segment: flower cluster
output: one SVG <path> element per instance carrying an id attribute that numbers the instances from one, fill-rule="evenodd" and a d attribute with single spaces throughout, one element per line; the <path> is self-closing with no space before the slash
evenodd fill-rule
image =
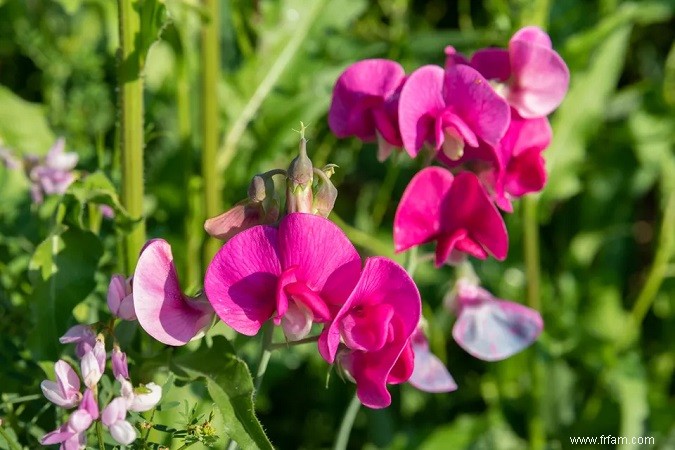
<path id="1" fill-rule="evenodd" d="M 568 88 L 569 72 L 563 60 L 553 49 L 549 36 L 538 27 L 526 27 L 515 33 L 506 49 L 488 48 L 479 50 L 469 58 L 447 46 L 445 67 L 426 65 L 407 75 L 397 62 L 383 59 L 362 60 L 348 67 L 336 81 L 329 116 L 330 129 L 340 138 L 354 136 L 364 141 L 378 141 L 378 159 L 384 160 L 398 147 L 414 158 L 425 148 L 442 166 L 425 167 L 411 179 L 396 210 L 393 234 L 396 251 L 400 252 L 430 242 L 436 242 L 435 257 L 436 266 L 466 264 L 466 257 L 506 259 L 508 251 L 508 234 L 500 211 L 513 212 L 512 199 L 543 189 L 546 175 L 542 152 L 549 145 L 552 135 L 547 116 L 559 106 Z M 452 304 L 447 307 L 458 315 L 452 334 L 458 344 L 473 356 L 490 361 L 507 358 L 532 343 L 542 331 L 543 323 L 538 312 L 515 303 L 494 299 L 491 294 L 467 279 L 459 279 Z M 420 330 L 411 341 L 417 364 L 411 383 L 428 391 L 453 390 L 456 386 L 444 367 L 429 351 L 426 339 Z"/>
<path id="2" fill-rule="evenodd" d="M 159 402 L 161 395 L 161 388 L 153 382 L 134 388 L 129 380 L 127 357 L 118 346 L 114 344 L 110 357 L 113 376 L 121 385 L 120 396 L 114 399 L 99 413 L 98 384 L 104 374 L 108 357 L 106 353 L 104 335 L 96 335 L 90 326 L 76 325 L 70 329 L 59 339 L 62 344 L 76 343 L 76 354 L 80 361 L 80 377 L 67 361 L 61 359 L 54 364 L 56 381 L 44 380 L 40 385 L 45 397 L 57 406 L 68 409 L 78 407 L 60 427 L 44 436 L 41 440 L 42 445 L 60 444 L 62 450 L 73 450 L 83 448 L 86 444 L 86 432 L 95 421 L 99 420 L 107 427 L 112 437 L 121 444 L 128 445 L 137 438 L 136 430 L 126 419 L 127 411 L 141 412 L 151 409 Z M 84 383 L 84 392 L 79 391 Z"/>

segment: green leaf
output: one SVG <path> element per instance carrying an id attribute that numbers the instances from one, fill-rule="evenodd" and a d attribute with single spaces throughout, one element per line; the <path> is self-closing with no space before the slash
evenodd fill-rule
<path id="1" fill-rule="evenodd" d="M 45 154 L 54 143 L 55 138 L 47 123 L 45 112 L 41 106 L 25 101 L 6 88 L 0 85 L 0 144 L 4 145 L 21 154 L 28 152 L 40 155 Z"/>
<path id="2" fill-rule="evenodd" d="M 117 227 L 123 230 L 128 230 L 141 219 L 140 218 L 132 219 L 126 210 L 122 205 L 115 188 L 111 181 L 101 172 L 96 172 L 82 179 L 75 182 L 69 187 L 63 198 L 61 203 L 60 218 L 64 223 L 75 225 L 80 228 L 86 228 L 84 221 L 85 212 L 88 204 L 109 206 L 115 211 L 115 220 Z"/>
<path id="3" fill-rule="evenodd" d="M 212 345 L 208 346 L 205 339 L 200 348 L 196 351 L 179 355 L 172 359 L 172 364 L 178 375 L 183 375 L 193 379 L 201 378 L 205 379 L 208 392 L 220 411 L 224 422 L 226 433 L 244 449 L 274 449 L 266 435 L 259 421 L 255 415 L 253 397 L 254 390 L 252 377 L 245 362 L 236 356 L 233 348 L 224 336 L 215 336 L 212 340 Z"/>
<path id="4" fill-rule="evenodd" d="M 58 337 L 65 332 L 74 307 L 91 293 L 96 285 L 94 278 L 99 261 L 103 253 L 103 247 L 98 238 L 92 233 L 74 228 L 56 231 L 38 246 L 29 264 L 29 278 L 33 287 L 31 304 L 36 322 L 35 332 L 30 334 L 29 345 L 36 359 L 55 359 L 58 355 Z"/>
<path id="5" fill-rule="evenodd" d="M 141 0 L 139 9 L 141 30 L 140 37 L 140 67 L 144 68 L 144 63 L 150 48 L 155 42 L 159 40 L 162 32 L 169 22 L 167 19 L 166 8 L 163 1 L 157 0 Z"/>

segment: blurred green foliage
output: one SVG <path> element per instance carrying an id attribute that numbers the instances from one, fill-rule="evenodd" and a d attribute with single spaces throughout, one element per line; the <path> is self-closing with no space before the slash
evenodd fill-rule
<path id="1" fill-rule="evenodd" d="M 221 60 L 224 75 L 218 91 L 223 134 L 218 163 L 224 182 L 223 202 L 229 206 L 245 197 L 248 182 L 255 173 L 288 165 L 296 149 L 298 121 L 309 123 L 309 151 L 316 167 L 328 162 L 340 165 L 333 179 L 340 190 L 335 216 L 364 254 L 391 252 L 391 223 L 399 196 L 422 162 L 399 158 L 380 165 L 373 145 L 332 137 L 325 120 L 334 81 L 346 66 L 363 57 L 397 58 L 409 72 L 426 63 L 443 63 L 443 48 L 450 43 L 466 54 L 486 45 L 505 45 L 512 32 L 525 23 L 545 26 L 571 71 L 571 86 L 566 100 L 552 118 L 554 142 L 546 154 L 550 183 L 539 198 L 541 293 L 545 332 L 533 348 L 499 364 L 476 361 L 457 347 L 450 337 L 452 318 L 442 303 L 455 278 L 452 268 L 435 269 L 427 262 L 420 265 L 415 278 L 423 295 L 433 351 L 446 362 L 460 389 L 453 394 L 427 395 L 405 385 L 392 389 L 394 402 L 388 410 L 362 410 L 357 417 L 349 448 L 436 449 L 519 449 L 529 445 L 532 423 L 542 423 L 548 449 L 571 448 L 570 436 L 653 436 L 658 449 L 675 448 L 675 267 L 673 237 L 675 233 L 675 25 L 673 1 L 381 0 L 373 3 L 360 0 L 222 1 Z M 106 318 L 105 295 L 110 274 L 117 268 L 116 236 L 136 218 L 126 217 L 111 186 L 120 185 L 115 129 L 117 21 L 116 3 L 109 0 L 4 0 L 0 2 L 0 144 L 20 154 L 45 154 L 57 135 L 66 137 L 68 150 L 80 154 L 80 171 L 97 175 L 73 186 L 62 203 L 53 197 L 41 206 L 31 205 L 28 184 L 20 173 L 0 167 L 0 412 L 8 438 L 30 448 L 63 417 L 40 397 L 39 382 L 52 370 L 49 364 L 65 349 L 54 340 L 75 322 L 90 323 Z M 193 291 L 200 288 L 201 260 L 200 97 L 199 25 L 205 17 L 198 0 L 167 0 L 153 4 L 144 17 L 162 37 L 150 47 L 145 66 L 147 219 L 149 237 L 163 237 L 172 244 L 181 276 Z M 328 448 L 354 389 L 333 375 L 311 345 L 275 352 L 256 403 L 258 415 L 271 442 L 278 448 Z M 507 261 L 476 264 L 485 286 L 501 297 L 523 302 L 528 281 L 524 264 L 522 207 L 506 218 L 512 246 Z M 125 324 L 121 339 L 132 361 L 132 376 L 139 381 L 166 380 L 167 350 L 138 332 L 134 324 Z M 210 382 L 171 381 L 165 402 L 186 401 L 204 415 L 225 399 Z M 216 327 L 216 332 L 232 338 L 239 357 L 255 365 L 257 342 Z M 157 413 L 157 421 L 175 429 L 183 419 L 179 407 Z M 240 360 L 224 349 L 220 377 L 234 376 Z M 94 205 L 114 206 L 118 220 L 97 218 Z M 168 444 L 169 435 L 153 431 L 151 439 Z M 217 337 L 211 350 L 225 346 Z M 11 447 L 0 437 L 0 450 Z"/>

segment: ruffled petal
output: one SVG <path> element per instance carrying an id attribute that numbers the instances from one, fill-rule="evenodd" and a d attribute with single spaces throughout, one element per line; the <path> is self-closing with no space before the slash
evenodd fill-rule
<path id="1" fill-rule="evenodd" d="M 278 231 L 275 227 L 261 225 L 245 230 L 231 238 L 216 254 L 208 268 L 205 278 L 205 291 L 214 310 L 225 323 L 240 333 L 251 336 L 256 334 L 264 322 L 272 316 L 276 307 L 276 295 L 277 279 L 281 272 L 279 258 L 277 253 L 278 239 Z"/>
<path id="2" fill-rule="evenodd" d="M 442 93 L 444 74 L 443 69 L 437 66 L 427 65 L 418 69 L 408 77 L 401 91 L 399 102 L 399 128 L 404 148 L 411 157 L 415 157 L 426 141 L 430 142 L 437 146 L 436 129 L 436 120 L 446 106 Z"/>
<path id="3" fill-rule="evenodd" d="M 501 82 L 505 82 L 511 77 L 511 69 L 508 51 L 506 49 L 490 48 L 485 48 L 477 51 L 473 54 L 470 62 L 470 66 L 477 70 L 486 80 L 495 80 Z"/>
<path id="4" fill-rule="evenodd" d="M 344 303 L 359 278 L 361 266 L 361 259 L 355 248 L 341 229 L 328 219 L 310 214 L 294 213 L 286 216 L 279 225 L 279 253 L 282 269 L 296 267 L 295 274 L 296 279 L 318 294 L 327 305 L 336 309 Z"/>
<path id="5" fill-rule="evenodd" d="M 341 325 L 342 336 L 348 348 L 355 350 L 370 351 L 375 351 L 381 349 L 387 341 L 390 323 L 394 315 L 394 310 L 392 306 L 388 304 L 377 304 L 369 307 L 368 306 L 351 310 L 342 318 Z"/>
<path id="6" fill-rule="evenodd" d="M 329 111 L 328 120 L 331 131 L 340 138 L 355 136 L 364 141 L 369 141 L 375 139 L 375 125 L 372 110 L 382 105 L 387 97 L 393 94 L 403 81 L 405 77 L 405 73 L 402 67 L 396 62 L 384 59 L 368 59 L 357 62 L 348 67 L 339 77 L 334 88 L 331 106 Z"/>
<path id="7" fill-rule="evenodd" d="M 137 318 L 142 328 L 155 339 L 167 345 L 179 346 L 187 343 L 201 331 L 204 316 L 211 313 L 203 308 L 190 305 L 189 301 L 182 293 L 174 264 L 170 245 L 162 239 L 155 239 L 147 243 L 140 256 L 135 271 L 133 281 L 133 288 L 134 306 Z"/>
<path id="8" fill-rule="evenodd" d="M 402 252 L 414 246 L 433 240 L 440 230 L 440 211 L 442 200 L 451 188 L 453 181 L 453 176 L 448 170 L 438 167 L 428 167 L 417 173 L 409 183 L 404 192 L 395 213 L 393 238 L 396 252 Z"/>
<path id="9" fill-rule="evenodd" d="M 478 305 L 462 307 L 452 332 L 453 337 L 460 347 L 475 357 L 487 361 L 496 361 L 505 359 L 529 346 L 537 339 L 543 328 L 543 322 L 540 314 L 532 309 L 516 303 L 500 300 L 483 301 Z"/>

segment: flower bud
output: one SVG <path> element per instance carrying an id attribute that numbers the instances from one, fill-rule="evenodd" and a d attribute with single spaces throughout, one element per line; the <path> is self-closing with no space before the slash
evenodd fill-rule
<path id="1" fill-rule="evenodd" d="M 116 344 L 113 348 L 111 359 L 112 363 L 112 367 L 114 378 L 121 377 L 127 379 L 129 378 L 127 357 L 125 353 L 121 351 L 119 347 Z"/>
<path id="2" fill-rule="evenodd" d="M 315 173 L 320 177 L 317 186 L 316 191 L 314 195 L 312 207 L 312 213 L 324 217 L 328 217 L 334 206 L 338 194 L 337 190 L 326 174 L 322 170 L 315 169 Z"/>
<path id="3" fill-rule="evenodd" d="M 86 386 L 91 389 L 100 381 L 105 368 L 105 363 L 106 357 L 104 344 L 101 339 L 98 339 L 93 349 L 89 351 L 82 357 L 81 364 L 81 373 Z"/>
<path id="4" fill-rule="evenodd" d="M 124 320 L 136 320 L 136 316 L 133 301 L 131 278 L 126 278 L 122 275 L 118 274 L 114 274 L 111 278 L 109 285 L 107 297 L 107 304 L 112 314 Z"/>
<path id="5" fill-rule="evenodd" d="M 312 193 L 313 171 L 314 173 L 312 162 L 308 157 L 306 151 L 306 140 L 303 135 L 301 139 L 299 155 L 291 163 L 287 172 L 287 184 L 286 213 L 298 212 L 311 213 L 313 193 Z"/>

